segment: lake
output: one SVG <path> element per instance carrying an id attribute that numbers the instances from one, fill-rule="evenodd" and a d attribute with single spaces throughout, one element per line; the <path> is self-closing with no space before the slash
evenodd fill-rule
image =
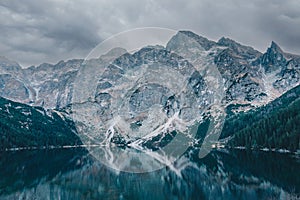
<path id="1" fill-rule="evenodd" d="M 157 200 L 164 199 L 280 199 L 300 199 L 300 158 L 293 154 L 260 151 L 254 152 L 248 152 L 244 150 L 230 150 L 224 149 L 214 150 L 203 159 L 199 159 L 196 153 L 187 155 L 189 164 L 178 174 L 167 167 L 156 171 L 141 174 L 117 172 L 103 165 L 92 157 L 85 148 L 71 148 L 69 149 L 29 150 L 0 152 L 0 199 L 6 200 L 15 199 L 40 199 L 44 200 L 69 199 L 75 200 L 80 199 L 153 199 Z"/>

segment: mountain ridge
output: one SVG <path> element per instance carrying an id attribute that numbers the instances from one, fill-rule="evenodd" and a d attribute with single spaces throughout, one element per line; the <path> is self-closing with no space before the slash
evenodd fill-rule
<path id="1" fill-rule="evenodd" d="M 124 76 L 128 70 L 134 70 L 143 67 L 156 67 L 161 65 L 175 70 L 179 77 L 188 77 L 188 88 L 198 98 L 187 102 L 204 110 L 213 101 L 214 91 L 210 91 L 209 84 L 205 78 L 212 66 L 217 69 L 224 85 L 224 96 L 222 102 L 226 106 L 239 105 L 233 112 L 247 111 L 265 105 L 278 98 L 285 92 L 299 85 L 300 72 L 299 68 L 300 60 L 298 56 L 285 53 L 273 40 L 265 53 L 261 53 L 251 47 L 240 44 L 231 39 L 223 37 L 217 43 L 189 31 L 180 31 L 172 37 L 166 46 L 145 46 L 132 54 L 120 49 L 90 60 L 74 59 L 66 61 L 61 61 L 54 65 L 45 63 L 38 66 L 24 69 L 14 62 L 0 62 L 0 96 L 11 100 L 32 106 L 39 106 L 46 110 L 58 112 L 70 108 L 74 95 L 74 86 L 78 77 L 80 77 L 82 70 L 88 69 L 91 76 L 82 82 L 77 83 L 77 89 L 84 89 L 93 90 L 89 86 L 90 80 L 96 80 L 95 85 L 96 93 L 91 95 L 87 102 L 96 104 L 100 110 L 96 113 L 102 118 L 108 119 L 112 116 L 109 109 L 115 93 L 109 93 L 109 88 L 116 85 L 121 86 L 127 80 Z M 140 110 L 146 109 L 154 103 L 161 103 L 168 114 L 174 114 L 177 110 L 181 100 L 171 94 L 167 89 L 156 84 L 152 84 L 150 88 L 140 86 L 129 98 L 129 108 L 135 113 Z M 183 117 L 191 117 L 195 111 L 191 110 L 184 112 L 180 110 Z M 213 77 L 211 84 L 218 84 L 218 77 Z M 171 82 L 178 88 L 176 84 L 183 80 L 176 79 Z M 101 76 L 94 79 L 93 75 L 101 71 Z M 6 63 L 12 63 L 10 70 Z M 151 96 L 158 97 L 159 101 Z M 144 105 L 139 104 L 144 101 Z M 68 111 L 63 115 L 68 115 Z M 87 66 L 91 68 L 82 68 Z M 2 101 L 10 101 L 2 99 Z"/>
<path id="2" fill-rule="evenodd" d="M 190 31 L 179 31 L 169 42 L 180 45 L 180 39 L 186 37 L 185 42 L 197 42 L 203 49 L 196 50 L 202 53 L 201 58 L 204 65 L 207 60 L 214 59 L 214 63 L 221 74 L 224 81 L 226 95 L 225 100 L 228 104 L 235 103 L 251 103 L 260 106 L 278 97 L 284 92 L 298 85 L 300 78 L 300 71 L 299 66 L 300 60 L 300 56 L 285 53 L 273 40 L 265 53 L 262 53 L 248 46 L 243 45 L 231 39 L 223 37 L 216 42 L 199 35 Z M 42 106 L 46 108 L 62 108 L 67 106 L 71 103 L 73 84 L 84 59 L 72 59 L 65 61 L 60 61 L 55 64 L 44 63 L 40 65 L 22 69 L 17 63 L 12 62 L 11 67 L 4 62 L 0 64 L 0 80 L 1 86 L 0 96 L 16 101 L 35 106 Z M 99 58 L 92 62 L 96 66 L 104 62 Z M 173 51 L 172 44 L 166 47 L 168 51 Z M 141 58 L 140 62 L 145 58 Z M 128 62 L 124 60 L 121 62 Z"/>

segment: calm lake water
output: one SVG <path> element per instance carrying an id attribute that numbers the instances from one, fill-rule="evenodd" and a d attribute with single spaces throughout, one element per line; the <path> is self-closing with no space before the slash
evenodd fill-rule
<path id="1" fill-rule="evenodd" d="M 155 172 L 140 174 L 117 172 L 103 165 L 92 157 L 84 148 L 76 148 L 72 149 L 29 150 L 10 152 L 0 152 L 0 199 L 36 199 L 40 200 L 70 199 L 75 200 L 80 199 L 153 199 L 157 200 L 164 199 L 280 199 L 300 199 L 300 159 L 293 155 L 270 152 L 248 152 L 241 150 L 215 150 L 203 159 L 198 159 L 196 153 L 189 156 L 190 165 L 182 170 L 180 174 L 174 172 L 167 167 Z"/>

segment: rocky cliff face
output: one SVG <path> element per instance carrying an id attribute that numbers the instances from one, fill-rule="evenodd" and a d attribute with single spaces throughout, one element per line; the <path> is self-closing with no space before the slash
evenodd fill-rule
<path id="1" fill-rule="evenodd" d="M 31 96 L 31 102 L 35 105 L 39 105 L 48 108 L 60 108 L 68 105 L 71 100 L 72 92 L 72 84 L 77 74 L 77 72 L 83 60 L 79 60 L 70 60 L 66 62 L 62 61 L 54 65 L 46 64 L 42 64 L 37 67 L 31 67 L 27 69 L 23 70 L 24 82 L 29 85 L 33 88 L 33 92 Z"/>
<path id="2" fill-rule="evenodd" d="M 17 63 L 5 59 L 5 62 L 0 62 L 0 89 L 1 87 L 0 96 L 19 102 L 32 105 L 41 106 L 48 108 L 57 108 L 67 106 L 71 99 L 72 83 L 83 60 L 70 60 L 66 62 L 62 61 L 54 65 L 44 63 L 36 67 L 33 66 L 23 70 Z"/>
<path id="3" fill-rule="evenodd" d="M 206 76 L 209 72 L 211 64 L 216 66 L 222 78 L 224 86 L 226 103 L 249 103 L 261 105 L 279 96 L 284 92 L 299 84 L 300 74 L 300 56 L 285 53 L 274 41 L 264 54 L 250 47 L 242 45 L 228 38 L 221 38 L 218 42 L 211 41 L 192 32 L 188 31 L 180 31 L 171 39 L 165 48 L 149 47 L 144 48 L 133 54 L 126 53 L 114 60 L 112 65 L 106 67 L 106 71 L 98 85 L 98 94 L 111 86 L 110 81 L 114 81 L 122 77 L 122 70 L 132 68 L 159 60 L 160 64 L 177 67 L 178 66 L 191 66 L 201 68 L 202 76 Z M 77 59 L 66 61 L 61 61 L 54 65 L 44 63 L 36 67 L 33 66 L 23 70 L 18 64 L 3 57 L 0 57 L 0 96 L 16 101 L 32 105 L 38 105 L 47 108 L 62 108 L 71 103 L 73 87 L 73 83 L 84 60 Z M 106 61 L 103 57 L 88 62 L 95 67 L 103 65 Z M 195 90 L 205 87 L 201 81 L 191 81 L 192 86 Z M 95 98 L 101 102 L 107 97 L 99 95 Z M 182 58 L 189 57 L 189 61 L 198 61 L 192 64 Z M 151 90 L 143 91 L 148 94 Z M 182 68 L 186 70 L 190 67 Z M 134 98 L 140 98 L 138 95 Z"/>
<path id="4" fill-rule="evenodd" d="M 204 61 L 203 65 L 212 59 L 223 79 L 225 90 L 225 101 L 230 104 L 231 103 L 247 104 L 248 103 L 260 105 L 264 104 L 276 98 L 286 91 L 294 87 L 299 84 L 299 56 L 293 55 L 286 53 L 274 42 L 272 42 L 266 53 L 261 53 L 251 47 L 245 46 L 238 43 L 233 40 L 223 37 L 217 42 L 210 41 L 193 33 L 185 31 L 181 31 L 175 36 L 174 36 L 168 44 L 169 49 L 178 52 L 187 52 L 186 48 L 188 48 L 192 51 L 196 51 L 190 48 L 196 48 L 194 43 L 199 43 L 202 49 L 198 47 L 198 50 L 202 52 L 198 56 Z M 181 36 L 183 35 L 187 36 L 193 40 L 193 42 L 187 41 Z M 185 48 L 178 48 L 178 44 L 183 44 L 181 43 L 187 44 Z"/>

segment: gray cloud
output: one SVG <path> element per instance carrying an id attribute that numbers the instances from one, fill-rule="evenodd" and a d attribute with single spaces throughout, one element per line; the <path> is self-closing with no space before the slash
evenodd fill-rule
<path id="1" fill-rule="evenodd" d="M 148 26 L 156 26 L 177 29 L 188 29 L 215 41 L 224 35 L 244 44 L 252 46 L 261 51 L 265 51 L 272 40 L 276 41 L 284 50 L 300 54 L 300 0 L 273 1 L 263 0 L 244 1 L 238 0 L 194 0 L 190 1 L 172 0 L 149 0 L 145 1 L 133 0 L 124 1 L 120 0 L 88 0 L 84 1 L 74 0 L 56 0 L 50 1 L 28 0 L 1 0 L 0 5 L 0 54 L 17 61 L 25 66 L 47 62 L 55 63 L 62 59 L 85 57 L 89 51 L 104 39 L 119 32 L 133 28 Z"/>

